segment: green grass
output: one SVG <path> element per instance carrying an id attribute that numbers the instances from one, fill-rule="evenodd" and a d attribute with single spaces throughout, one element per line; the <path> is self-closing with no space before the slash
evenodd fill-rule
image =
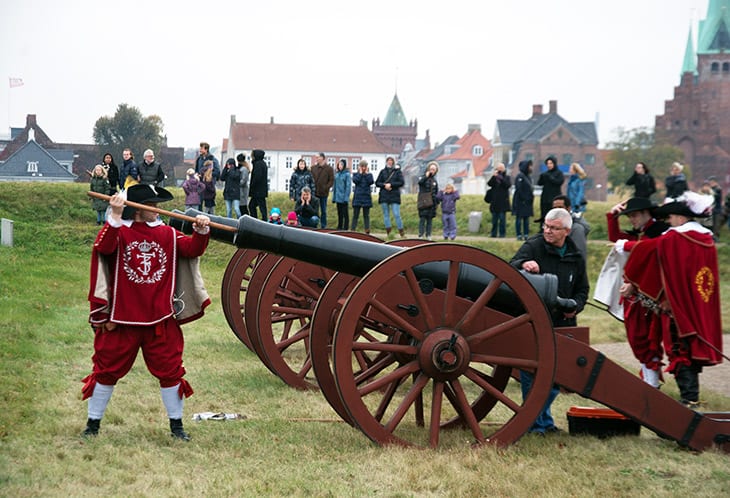
<path id="1" fill-rule="evenodd" d="M 729 455 L 710 451 L 695 455 L 644 430 L 641 436 L 602 440 L 564 435 L 541 439 L 527 436 L 508 449 L 472 448 L 456 433 L 435 451 L 377 447 L 362 434 L 341 421 L 318 392 L 300 392 L 287 387 L 238 341 L 225 322 L 219 303 L 220 281 L 234 248 L 213 242 L 202 261 L 203 276 L 214 302 L 204 318 L 185 326 L 187 377 L 196 391 L 185 406 L 186 427 L 194 438 L 188 445 L 170 439 L 157 384 L 140 359 L 127 377 L 119 383 L 97 438 L 86 442 L 79 437 L 86 419 L 86 403 L 80 401 L 80 380 L 91 370 L 92 334 L 87 322 L 89 250 L 98 228 L 83 185 L 0 184 L 0 217 L 14 220 L 15 246 L 0 249 L 0 496 L 390 496 L 632 496 L 727 496 L 730 492 Z M 591 327 L 592 342 L 625 341 L 622 325 L 591 306 L 579 318 L 580 323 Z M 593 226 L 588 272 L 594 281 L 608 248 L 599 236 L 607 204 L 591 203 L 588 218 Z M 487 239 L 483 234 L 469 242 L 508 259 L 518 247 L 517 241 Z M 192 413 L 206 411 L 241 412 L 247 420 L 194 423 L 188 420 Z M 467 213 L 485 208 L 480 196 L 467 196 L 459 202 L 459 234 L 466 235 Z M 568 429 L 564 414 L 571 405 L 591 404 L 576 395 L 560 395 L 553 407 L 560 427 Z M 730 249 L 720 244 L 722 294 L 729 295 Z M 415 196 L 404 196 L 403 213 L 407 227 L 416 227 Z M 730 410 L 730 398 L 703 392 L 714 410 Z M 288 209 L 282 195 L 273 194 L 268 203 Z M 372 213 L 375 231 L 383 231 L 378 208 Z M 664 389 L 676 396 L 676 388 L 668 382 Z M 177 199 L 166 208 L 183 208 Z M 725 332 L 730 318 L 724 308 Z M 181 201 L 180 190 L 171 189 Z"/>

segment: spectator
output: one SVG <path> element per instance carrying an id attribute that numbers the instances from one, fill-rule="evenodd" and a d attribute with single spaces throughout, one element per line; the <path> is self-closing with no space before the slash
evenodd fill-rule
<path id="1" fill-rule="evenodd" d="M 529 236 L 529 218 L 534 215 L 533 207 L 534 197 L 532 182 L 531 178 L 532 170 L 532 160 L 524 160 L 519 163 L 518 167 L 519 171 L 515 178 L 515 185 L 512 206 L 513 213 L 516 218 L 516 234 L 517 240 L 527 240 Z"/>
<path id="2" fill-rule="evenodd" d="M 574 299 L 578 305 L 574 312 L 551 310 L 551 319 L 554 327 L 577 326 L 576 314 L 584 309 L 589 290 L 585 261 L 572 240 L 568 237 L 572 227 L 572 217 L 566 210 L 558 208 L 548 211 L 544 219 L 543 232 L 537 236 L 530 239 L 523 244 L 510 262 L 513 267 L 532 273 L 540 274 L 551 273 L 558 277 L 558 293 L 560 297 Z M 551 405 L 560 389 L 553 385 L 545 405 L 528 432 L 542 434 L 559 431 L 551 415 Z M 523 398 L 527 398 L 533 379 L 532 374 L 526 371 L 521 371 L 520 378 Z"/>
<path id="3" fill-rule="evenodd" d="M 349 210 L 348 206 L 352 187 L 352 183 L 350 171 L 347 165 L 347 159 L 340 159 L 337 164 L 334 176 L 333 197 L 333 203 L 337 205 L 338 221 L 337 230 L 349 230 Z"/>
<path id="4" fill-rule="evenodd" d="M 492 215 L 492 224 L 491 237 L 496 237 L 505 238 L 506 234 L 506 214 L 510 209 L 509 193 L 511 185 L 511 179 L 506 173 L 506 169 L 504 163 L 498 163 L 495 169 L 495 173 L 492 175 L 487 184 L 491 191 L 489 204 Z"/>
<path id="5" fill-rule="evenodd" d="M 640 295 L 646 311 L 658 313 L 662 331 L 649 338 L 655 341 L 654 349 L 662 350 L 658 343 L 662 341 L 669 360 L 668 372 L 674 374 L 680 393 L 680 402 L 692 408 L 699 405 L 699 374 L 705 366 L 715 365 L 722 361 L 722 333 L 717 252 L 712 232 L 696 222 L 694 218 L 708 216 L 712 203 L 711 197 L 688 191 L 677 199 L 656 209 L 655 216 L 667 218 L 670 228 L 659 237 L 636 243 L 626 264 L 624 274 L 627 283 L 622 289 L 622 295 L 630 299 Z"/>
<path id="6" fill-rule="evenodd" d="M 265 161 L 265 151 L 258 149 L 252 150 L 252 168 L 250 177 L 249 192 L 251 199 L 249 203 L 249 214 L 255 218 L 258 218 L 257 209 L 260 213 L 260 220 L 267 221 L 268 214 L 266 197 L 268 197 L 268 167 Z"/>
<path id="7" fill-rule="evenodd" d="M 303 226 L 313 228 L 317 228 L 320 221 L 318 216 L 319 212 L 319 200 L 313 196 L 310 187 L 303 187 L 300 197 L 295 206 L 295 211 L 298 216 L 300 226 Z"/>
<path id="8" fill-rule="evenodd" d="M 125 148 L 122 153 L 123 157 L 123 165 L 120 172 L 119 185 L 120 190 L 123 190 L 134 184 L 139 183 L 139 173 L 137 165 L 134 161 L 134 157 L 131 149 Z"/>
<path id="9" fill-rule="evenodd" d="M 202 181 L 205 187 L 205 188 L 202 194 L 203 204 L 203 211 L 208 214 L 215 214 L 215 210 L 216 188 L 214 176 L 214 169 L 213 161 L 208 160 L 204 163 L 202 171 Z"/>
<path id="10" fill-rule="evenodd" d="M 361 160 L 358 165 L 358 172 L 353 175 L 352 179 L 354 186 L 354 190 L 352 202 L 353 208 L 353 216 L 351 230 L 356 231 L 357 227 L 360 210 L 361 208 L 363 212 L 364 228 L 366 234 L 370 234 L 370 218 L 369 213 L 372 206 L 372 200 L 371 189 L 374 182 L 373 176 L 369 171 L 367 160 Z"/>
<path id="11" fill-rule="evenodd" d="M 546 170 L 540 174 L 537 184 L 544 187 L 543 188 L 540 200 L 541 217 L 544 221 L 547 212 L 552 209 L 552 201 L 554 197 L 561 194 L 562 185 L 564 182 L 564 175 L 558 166 L 556 156 L 548 156 L 545 161 Z"/>
<path id="12" fill-rule="evenodd" d="M 676 198 L 683 194 L 685 191 L 689 190 L 685 175 L 683 172 L 684 166 L 678 162 L 674 162 L 671 167 L 669 176 L 665 179 L 666 195 L 667 198 Z"/>
<path id="13" fill-rule="evenodd" d="M 97 164 L 92 171 L 90 182 L 90 191 L 100 193 L 105 195 L 109 195 L 110 189 L 110 183 L 107 178 L 107 172 L 102 164 Z M 106 211 L 109 205 L 107 200 L 96 198 L 92 198 L 92 208 L 96 211 L 97 225 L 103 225 L 106 219 Z"/>
<path id="14" fill-rule="evenodd" d="M 299 224 L 296 212 L 292 211 L 290 211 L 287 216 L 287 220 L 286 225 L 289 226 L 297 227 L 300 225 Z"/>
<path id="15" fill-rule="evenodd" d="M 708 180 L 714 200 L 712 210 L 712 230 L 714 235 L 715 241 L 718 241 L 720 237 L 720 233 L 723 222 L 723 204 L 722 189 L 714 176 L 710 176 Z"/>
<path id="16" fill-rule="evenodd" d="M 212 154 L 210 152 L 210 145 L 206 142 L 200 142 L 199 147 L 199 154 L 196 159 L 195 170 L 202 179 L 202 170 L 206 161 L 212 161 L 213 165 L 213 170 L 212 174 L 215 182 L 217 182 L 220 177 L 220 165 L 217 158 Z"/>
<path id="17" fill-rule="evenodd" d="M 642 162 L 638 162 L 635 167 L 632 176 L 626 181 L 626 185 L 630 186 L 634 186 L 635 191 L 634 193 L 634 197 L 641 197 L 649 199 L 656 192 L 656 188 L 654 178 L 652 177 L 646 164 Z"/>
<path id="18" fill-rule="evenodd" d="M 198 177 L 198 175 L 193 168 L 189 168 L 186 172 L 186 180 L 182 183 L 182 188 L 186 195 L 185 200 L 185 207 L 200 210 L 201 206 L 201 197 L 206 187 L 206 186 Z"/>
<path id="19" fill-rule="evenodd" d="M 144 157 L 143 162 L 138 166 L 140 181 L 142 184 L 160 187 L 164 184 L 165 175 L 160 165 L 155 162 L 155 157 L 154 152 L 150 149 L 146 149 L 143 156 Z"/>
<path id="20" fill-rule="evenodd" d="M 453 184 L 448 183 L 445 187 L 443 191 L 438 191 L 437 198 L 441 205 L 442 213 L 443 236 L 445 240 L 454 240 L 457 234 L 456 214 L 456 201 L 460 199 L 459 192 L 455 190 Z"/>
<path id="21" fill-rule="evenodd" d="M 220 178 L 224 183 L 223 196 L 226 207 L 226 217 L 233 217 L 232 214 L 235 213 L 235 220 L 241 217 L 240 207 L 241 185 L 241 170 L 233 158 L 227 159 Z"/>
<path id="22" fill-rule="evenodd" d="M 324 153 L 320 152 L 318 156 L 314 159 L 316 161 L 311 170 L 315 185 L 314 192 L 316 197 L 319 202 L 319 207 L 321 211 L 320 221 L 322 229 L 327 227 L 327 203 L 330 190 L 334 183 L 334 173 L 332 167 L 327 164 Z"/>
<path id="23" fill-rule="evenodd" d="M 561 208 L 566 210 L 571 213 L 573 223 L 569 237 L 571 238 L 582 255 L 584 260 L 587 261 L 587 236 L 591 229 L 590 225 L 580 213 L 575 213 L 571 212 L 571 203 L 569 196 L 560 194 L 553 199 L 553 208 Z"/>
<path id="24" fill-rule="evenodd" d="M 110 185 L 109 195 L 113 195 L 117 191 L 117 187 L 120 181 L 120 172 L 118 167 L 115 163 L 113 157 L 110 153 L 105 153 L 103 157 L 102 165 L 106 171 L 108 180 Z"/>
<path id="25" fill-rule="evenodd" d="M 269 223 L 274 224 L 282 225 L 283 223 L 281 217 L 281 212 L 279 208 L 274 206 L 271 210 L 269 217 Z"/>
<path id="26" fill-rule="evenodd" d="M 400 207 L 401 201 L 400 190 L 404 184 L 402 172 L 392 157 L 386 157 L 386 167 L 379 172 L 377 179 L 375 183 L 379 190 L 379 197 L 378 201 L 382 209 L 386 234 L 389 235 L 392 229 L 390 214 L 392 211 L 396 224 L 397 228 L 401 237 L 405 237 L 404 227 L 400 214 Z"/>
<path id="27" fill-rule="evenodd" d="M 184 378 L 183 355 L 184 341 L 180 324 L 200 317 L 210 301 L 204 288 L 197 264 L 179 264 L 179 259 L 196 259 L 205 252 L 209 239 L 209 218 L 202 215 L 197 216 L 193 225 L 194 234 L 189 237 L 163 224 L 155 212 L 125 207 L 123 197 L 117 194 L 111 197 L 109 219 L 99 233 L 93 246 L 89 298 L 91 309 L 89 320 L 95 332 L 92 373 L 84 379 L 83 399 L 88 399 L 88 420 L 83 436 L 92 437 L 98 434 L 101 421 L 116 384 L 132 367 L 140 348 L 148 369 L 159 381 L 162 400 L 167 412 L 172 437 L 186 441 L 191 439 L 182 426 L 183 398 L 193 394 L 192 388 Z M 163 188 L 140 184 L 129 187 L 126 196 L 128 200 L 153 206 L 173 199 L 172 194 Z M 183 312 L 173 304 L 179 301 Z"/>
<path id="28" fill-rule="evenodd" d="M 241 176 L 240 183 L 239 203 L 241 215 L 249 215 L 248 205 L 249 199 L 249 188 L 250 166 L 246 160 L 244 154 L 239 153 L 236 158 L 236 159 Z"/>
<path id="29" fill-rule="evenodd" d="M 297 162 L 296 168 L 292 173 L 289 184 L 289 200 L 295 203 L 301 196 L 301 189 L 306 186 L 311 189 L 315 188 L 314 178 L 313 178 L 312 174 L 308 168 L 306 162 L 302 157 Z"/>
<path id="30" fill-rule="evenodd" d="M 438 162 L 432 161 L 427 164 L 425 173 L 418 179 L 418 206 L 417 206 L 419 218 L 419 238 L 424 238 L 431 240 L 432 225 L 433 219 L 436 215 L 437 203 L 438 184 L 436 178 L 438 171 Z M 422 204 L 422 199 L 426 199 L 426 204 Z"/>
<path id="31" fill-rule="evenodd" d="M 567 190 L 567 197 L 569 198 L 571 213 L 580 215 L 585 212 L 587 203 L 585 199 L 585 179 L 587 176 L 584 170 L 579 163 L 572 163 L 569 170 L 569 176 Z"/>

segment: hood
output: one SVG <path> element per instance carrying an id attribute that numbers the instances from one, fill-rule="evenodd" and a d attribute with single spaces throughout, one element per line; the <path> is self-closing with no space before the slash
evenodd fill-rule
<path id="1" fill-rule="evenodd" d="M 520 162 L 518 166 L 520 171 L 521 172 L 526 175 L 529 175 L 529 169 L 532 164 L 532 160 L 524 160 Z"/>
<path id="2" fill-rule="evenodd" d="M 255 160 L 263 160 L 263 159 L 265 155 L 265 151 L 258 149 L 256 149 L 252 151 L 252 158 Z"/>

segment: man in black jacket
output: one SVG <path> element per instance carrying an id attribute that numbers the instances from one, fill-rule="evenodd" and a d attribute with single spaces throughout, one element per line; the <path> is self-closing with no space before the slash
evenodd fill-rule
<path id="1" fill-rule="evenodd" d="M 213 161 L 213 178 L 216 182 L 219 180 L 221 172 L 220 168 L 220 164 L 218 160 L 214 155 L 209 152 L 210 146 L 207 142 L 200 142 L 199 155 L 196 159 L 196 163 L 195 170 L 198 175 L 202 177 L 202 172 L 205 161 L 209 160 Z"/>
<path id="2" fill-rule="evenodd" d="M 252 217 L 257 218 L 257 207 L 261 212 L 261 219 L 268 222 L 268 212 L 266 199 L 268 195 L 268 167 L 264 159 L 265 155 L 265 151 L 257 149 L 252 151 L 252 170 L 250 176 L 249 191 L 249 195 L 251 199 L 249 203 L 249 212 Z"/>
<path id="3" fill-rule="evenodd" d="M 544 219 L 543 232 L 527 240 L 520 248 L 510 262 L 513 267 L 532 273 L 541 274 L 551 273 L 558 277 L 558 295 L 563 298 L 570 298 L 575 300 L 577 304 L 575 311 L 569 313 L 559 310 L 551 310 L 551 319 L 554 327 L 576 326 L 576 314 L 583 310 L 589 293 L 589 285 L 587 277 L 585 260 L 573 241 L 569 237 L 573 222 L 571 214 L 561 207 L 549 210 Z M 551 405 L 560 390 L 554 385 L 544 407 L 529 431 L 541 434 L 560 431 L 555 425 L 550 412 Z M 521 382 L 523 398 L 527 397 L 534 377 L 529 373 L 521 370 Z"/>

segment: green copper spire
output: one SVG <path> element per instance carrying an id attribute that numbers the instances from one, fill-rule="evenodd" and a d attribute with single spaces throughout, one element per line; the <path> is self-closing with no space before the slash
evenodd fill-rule
<path id="1" fill-rule="evenodd" d="M 384 120 L 381 126 L 390 126 L 407 127 L 408 123 L 406 119 L 402 108 L 396 92 L 391 103 Z"/>
<path id="2" fill-rule="evenodd" d="M 730 50 L 730 0 L 710 0 L 709 3 L 706 19 L 700 21 L 699 26 L 697 54 L 707 54 L 718 53 Z"/>
<path id="3" fill-rule="evenodd" d="M 681 74 L 680 76 L 688 72 L 697 75 L 696 55 L 694 50 L 694 46 L 692 38 L 692 29 L 690 28 L 688 36 L 686 48 L 683 63 Z"/>

